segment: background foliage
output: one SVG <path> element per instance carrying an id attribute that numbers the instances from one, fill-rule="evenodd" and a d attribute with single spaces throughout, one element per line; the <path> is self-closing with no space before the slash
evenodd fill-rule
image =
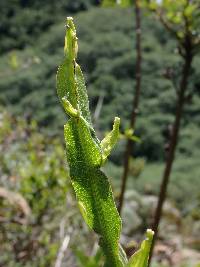
<path id="1" fill-rule="evenodd" d="M 55 87 L 55 74 L 62 57 L 64 30 L 63 26 L 66 16 L 73 15 L 78 29 L 79 45 L 79 59 L 87 81 L 91 109 L 94 113 L 100 100 L 104 99 L 99 118 L 94 121 L 100 137 L 111 127 L 113 114 L 122 118 L 122 131 L 128 127 L 128 120 L 130 115 L 134 84 L 135 53 L 134 14 L 133 9 L 105 9 L 96 7 L 97 1 L 41 1 L 8 0 L 0 2 L 1 15 L 0 32 L 0 102 L 1 106 L 0 121 L 0 186 L 21 194 L 30 207 L 31 215 L 26 225 L 12 221 L 13 216 L 17 218 L 25 217 L 5 199 L 1 198 L 0 215 L 6 222 L 0 224 L 1 230 L 0 239 L 7 240 L 1 248 L 0 266 L 25 266 L 29 264 L 37 266 L 48 266 L 55 257 L 60 244 L 58 224 L 65 214 L 65 198 L 67 181 L 65 160 L 61 134 L 65 118 L 57 99 Z M 133 157 L 140 157 L 138 163 L 130 174 L 129 189 L 136 189 L 142 194 L 157 195 L 165 154 L 164 147 L 173 118 L 176 89 L 180 74 L 180 63 L 175 41 L 157 21 L 144 12 L 142 22 L 143 76 L 141 101 L 136 132 L 143 142 L 137 145 Z M 200 101 L 200 58 L 197 56 L 193 65 L 186 105 L 178 151 L 169 192 L 170 201 L 180 210 L 183 226 L 191 221 L 198 229 L 200 199 L 199 190 L 200 183 L 199 176 L 200 137 L 199 133 L 200 123 L 199 111 Z M 111 161 L 105 167 L 108 174 L 114 178 L 113 183 L 117 195 L 121 170 L 123 144 L 123 140 L 112 154 Z M 192 229 L 185 227 L 183 231 L 186 235 L 196 236 Z M 72 223 L 73 229 L 82 222 L 78 219 Z M 37 240 L 34 249 L 27 249 L 28 244 L 33 246 L 33 240 Z M 21 257 L 24 253 L 31 250 L 32 254 Z M 136 229 L 142 233 L 144 225 Z M 139 168 L 139 174 L 135 175 L 135 169 Z M 198 240 L 193 247 L 199 248 Z"/>

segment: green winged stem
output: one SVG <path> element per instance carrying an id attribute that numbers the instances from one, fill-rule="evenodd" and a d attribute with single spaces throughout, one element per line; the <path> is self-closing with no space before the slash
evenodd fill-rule
<path id="1" fill-rule="evenodd" d="M 67 158 L 69 166 L 71 180 L 77 199 L 80 211 L 87 225 L 97 233 L 99 237 L 99 243 L 105 257 L 105 262 L 104 267 L 113 267 L 138 266 L 140 265 L 129 265 L 125 254 L 119 243 L 121 228 L 121 219 L 119 215 L 115 204 L 111 187 L 108 179 L 104 173 L 100 169 L 109 155 L 119 136 L 119 130 L 120 118 L 115 118 L 113 130 L 100 142 L 96 135 L 91 122 L 88 99 L 84 78 L 80 67 L 76 62 L 77 51 L 78 49 L 76 31 L 72 18 L 70 16 L 67 20 L 63 63 L 59 66 L 57 74 L 57 90 L 58 96 L 69 118 L 64 127 L 64 133 L 66 145 Z M 145 267 L 145 265 L 141 265 L 141 267 Z"/>
<path id="2" fill-rule="evenodd" d="M 91 123 L 88 100 L 84 79 L 80 66 L 76 63 L 77 47 L 78 47 L 76 33 L 72 18 L 67 18 L 64 54 L 65 54 L 63 63 L 59 66 L 57 74 L 57 92 L 60 100 L 66 112 L 70 117 L 64 128 L 64 132 L 67 151 L 67 158 L 70 169 L 70 176 L 77 198 L 80 210 L 88 226 L 96 232 L 99 236 L 99 243 L 105 255 L 105 267 L 123 267 L 125 263 L 119 251 L 119 240 L 121 228 L 121 220 L 115 205 L 111 188 L 107 176 L 99 169 L 107 157 L 116 141 L 119 129 L 119 119 L 116 119 L 114 124 L 113 133 L 109 134 L 102 148 L 100 142 L 97 137 Z"/>

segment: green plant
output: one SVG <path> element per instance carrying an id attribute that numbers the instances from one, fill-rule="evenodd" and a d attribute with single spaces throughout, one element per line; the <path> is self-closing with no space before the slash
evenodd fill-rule
<path id="1" fill-rule="evenodd" d="M 99 235 L 100 239 L 99 243 L 105 257 L 105 262 L 104 267 L 121 267 L 125 266 L 130 267 L 143 266 L 147 266 L 148 256 L 153 235 L 151 230 L 147 230 L 147 239 L 143 242 L 140 250 L 132 256 L 129 263 L 124 252 L 119 243 L 119 239 L 121 230 L 121 220 L 115 205 L 111 188 L 107 177 L 100 169 L 105 162 L 117 140 L 119 135 L 119 129 L 120 119 L 116 117 L 114 123 L 112 131 L 100 142 L 96 135 L 91 122 L 87 94 L 83 75 L 79 66 L 76 62 L 78 47 L 75 27 L 72 18 L 68 16 L 67 21 L 64 52 L 65 57 L 63 62 L 58 69 L 57 76 L 57 93 L 65 111 L 70 118 L 64 127 L 64 132 L 67 151 L 67 156 L 70 172 L 71 181 L 75 191 L 81 213 L 88 226 L 92 229 Z"/>

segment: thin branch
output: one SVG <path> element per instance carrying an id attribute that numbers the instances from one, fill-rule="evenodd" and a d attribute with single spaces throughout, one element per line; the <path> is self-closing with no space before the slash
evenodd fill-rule
<path id="1" fill-rule="evenodd" d="M 169 151 L 166 162 L 162 180 L 160 190 L 157 207 L 156 210 L 154 220 L 152 227 L 155 233 L 154 238 L 152 244 L 150 256 L 149 261 L 149 265 L 150 267 L 151 260 L 156 239 L 158 235 L 159 225 L 162 215 L 162 209 L 166 198 L 167 190 L 172 169 L 175 157 L 176 149 L 178 143 L 180 128 L 181 121 L 183 114 L 184 107 L 185 101 L 185 96 L 187 89 L 188 82 L 191 68 L 193 57 L 192 53 L 192 49 L 191 36 L 187 34 L 187 30 L 186 28 L 184 43 L 184 47 L 185 51 L 184 64 L 182 70 L 182 75 L 180 83 L 177 101 L 176 108 L 175 119 L 173 127 L 172 135 L 170 139 Z M 187 28 L 187 22 L 184 26 Z"/>
<path id="2" fill-rule="evenodd" d="M 133 99 L 132 112 L 130 122 L 130 128 L 132 129 L 135 127 L 136 119 L 138 112 L 139 101 L 140 97 L 141 85 L 141 69 L 142 59 L 141 38 L 141 15 L 140 0 L 136 0 L 135 3 L 135 7 L 136 39 L 136 68 L 135 79 L 136 81 L 134 98 Z M 118 210 L 120 214 L 123 206 L 124 198 L 124 197 L 129 170 L 129 164 L 130 158 L 133 148 L 133 144 L 132 140 L 128 139 L 127 142 L 124 157 L 124 161 L 123 172 L 121 180 L 122 182 L 120 195 L 118 209 Z"/>
<path id="3" fill-rule="evenodd" d="M 171 34 L 175 36 L 175 37 L 179 42 L 182 41 L 181 38 L 180 38 L 175 30 L 173 30 L 173 28 L 164 18 L 161 11 L 160 12 L 157 10 L 156 9 L 156 14 L 163 25 Z"/>
<path id="4" fill-rule="evenodd" d="M 62 262 L 64 257 L 65 251 L 66 251 L 70 240 L 70 236 L 68 235 L 66 235 L 59 250 L 57 258 L 55 263 L 55 267 L 60 267 L 62 266 Z"/>

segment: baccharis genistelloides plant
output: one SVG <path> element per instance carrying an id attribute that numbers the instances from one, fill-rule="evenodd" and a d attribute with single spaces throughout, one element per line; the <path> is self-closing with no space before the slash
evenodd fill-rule
<path id="1" fill-rule="evenodd" d="M 57 92 L 64 109 L 69 117 L 68 121 L 64 127 L 64 132 L 67 154 L 67 158 L 70 170 L 70 175 L 72 184 L 75 191 L 79 207 L 82 215 L 87 225 L 97 233 L 99 237 L 99 244 L 105 256 L 105 262 L 104 267 L 145 267 L 148 263 L 148 257 L 153 235 L 152 230 L 147 230 L 146 237 L 142 244 L 140 249 L 128 261 L 124 252 L 119 243 L 121 228 L 121 219 L 117 211 L 113 197 L 112 190 L 107 177 L 101 170 L 101 166 L 105 163 L 107 158 L 118 139 L 120 120 L 119 118 L 115 118 L 112 131 L 100 142 L 96 135 L 92 125 L 89 109 L 88 98 L 86 90 L 84 78 L 80 67 L 76 62 L 78 47 L 75 27 L 72 18 L 68 16 L 67 20 L 64 53 L 64 62 L 59 66 L 57 74 Z"/>

